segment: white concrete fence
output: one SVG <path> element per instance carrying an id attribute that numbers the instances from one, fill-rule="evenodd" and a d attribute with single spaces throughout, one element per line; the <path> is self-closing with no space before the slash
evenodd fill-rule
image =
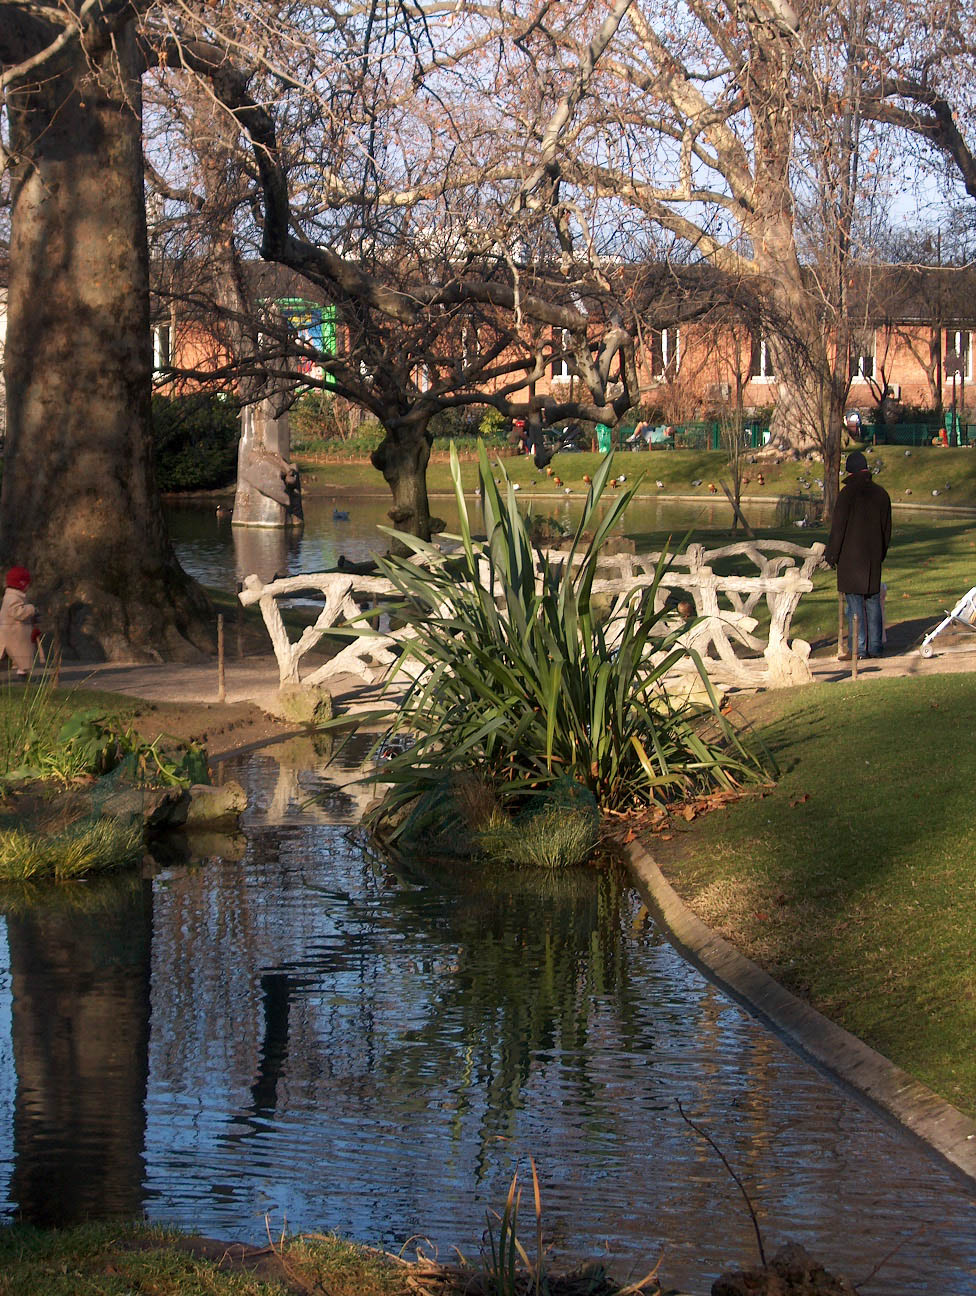
<path id="1" fill-rule="evenodd" d="M 818 543 L 806 548 L 788 542 L 746 541 L 711 550 L 694 543 L 684 554 L 670 557 L 654 595 L 658 611 L 682 595 L 694 606 L 693 620 L 678 642 L 698 653 L 711 680 L 718 685 L 746 688 L 776 687 L 811 681 L 808 642 L 790 638 L 791 622 L 802 595 L 813 588 L 812 576 L 822 559 L 824 546 Z M 403 660 L 403 642 L 412 635 L 411 627 L 350 640 L 335 656 L 302 677 L 301 661 L 332 628 L 361 615 L 363 605 L 384 597 L 395 597 L 398 591 L 386 578 L 339 572 L 281 578 L 265 584 L 256 574 L 246 577 L 239 597 L 242 604 L 260 606 L 279 666 L 280 685 L 320 686 L 337 675 L 350 674 L 372 684 L 415 672 L 416 663 Z M 614 620 L 621 621 L 627 604 L 637 590 L 653 585 L 660 554 L 639 555 L 622 553 L 601 557 L 598 577 L 592 591 L 610 601 L 608 636 L 612 640 Z M 324 606 L 315 622 L 294 642 L 290 641 L 277 600 L 317 592 L 324 598 Z M 714 567 L 718 564 L 754 567 L 748 574 L 718 574 Z M 676 677 L 698 674 L 695 664 L 686 657 L 675 670 Z M 666 613 L 666 624 L 679 629 L 682 618 L 672 610 Z M 487 563 L 480 563 L 480 577 L 486 585 L 489 579 Z M 770 620 L 754 615 L 763 600 Z M 549 560 L 558 563 L 564 555 L 551 550 Z"/>

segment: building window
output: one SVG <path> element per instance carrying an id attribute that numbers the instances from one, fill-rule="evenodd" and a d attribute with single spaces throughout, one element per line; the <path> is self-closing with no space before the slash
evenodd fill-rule
<path id="1" fill-rule="evenodd" d="M 772 358 L 766 338 L 753 336 L 751 348 L 750 371 L 750 378 L 755 381 L 770 381 L 774 379 L 775 375 Z"/>
<path id="2" fill-rule="evenodd" d="M 566 354 L 554 359 L 552 365 L 552 379 L 557 380 L 567 381 L 573 376 L 573 368 L 569 353 L 572 339 L 569 330 L 559 330 L 553 329 L 553 345 L 554 351 L 561 350 Z"/>
<path id="3" fill-rule="evenodd" d="M 169 324 L 156 324 L 152 328 L 153 370 L 158 371 L 168 368 L 171 363 L 171 332 Z"/>
<path id="4" fill-rule="evenodd" d="M 946 333 L 945 375 L 948 382 L 953 383 L 962 380 L 970 382 L 973 378 L 971 336 L 969 331 L 948 329 Z"/>
<path id="5" fill-rule="evenodd" d="M 466 369 L 480 357 L 480 349 L 478 333 L 476 325 L 470 321 L 466 321 L 463 326 L 462 335 L 462 364 Z"/>
<path id="6" fill-rule="evenodd" d="M 677 372 L 680 362 L 680 333 L 677 327 L 653 328 L 650 335 L 653 376 L 658 379 L 672 377 Z"/>
<path id="7" fill-rule="evenodd" d="M 869 381 L 875 377 L 875 335 L 873 330 L 856 330 L 852 333 L 851 344 L 851 369 L 850 376 L 852 381 Z"/>

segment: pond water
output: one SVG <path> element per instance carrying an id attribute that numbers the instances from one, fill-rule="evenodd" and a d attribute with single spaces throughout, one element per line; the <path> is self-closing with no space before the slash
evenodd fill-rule
<path id="1" fill-rule="evenodd" d="M 310 494 L 304 500 L 305 527 L 297 530 L 234 527 L 229 519 L 217 520 L 214 500 L 170 501 L 166 509 L 171 538 L 183 568 L 206 586 L 232 592 L 244 576 L 256 572 L 262 579 L 335 569 L 340 554 L 353 561 L 362 561 L 385 552 L 390 540 L 377 528 L 389 525 L 390 497 L 375 494 L 352 499 Z M 680 539 L 691 527 L 729 527 L 731 516 L 729 505 L 714 500 L 692 503 L 636 499 L 627 510 L 626 529 L 628 533 L 671 531 Z M 523 507 L 545 517 L 556 517 L 574 526 L 582 510 L 582 496 L 573 500 L 523 500 Z M 455 500 L 439 496 L 431 501 L 431 511 L 446 520 L 448 531 L 457 531 L 458 517 Z M 750 508 L 750 519 L 765 525 L 773 520 L 775 509 L 771 506 Z M 468 501 L 471 519 L 481 518 L 475 500 Z M 348 513 L 348 518 L 335 518 L 336 512 Z M 801 542 L 804 532 L 796 532 Z"/>
<path id="2" fill-rule="evenodd" d="M 396 874 L 369 853 L 355 828 L 366 791 L 350 786 L 362 755 L 349 751 L 323 770 L 310 739 L 237 758 L 227 769 L 250 793 L 241 836 L 212 842 L 202 863 L 174 860 L 147 877 L 0 898 L 0 1212 L 50 1223 L 104 1215 L 141 1216 L 222 1237 L 262 1242 L 268 1228 L 336 1232 L 396 1251 L 416 1234 L 446 1259 L 455 1247 L 477 1257 L 489 1208 L 501 1210 L 512 1175 L 534 1157 L 541 1183 L 545 1239 L 555 1266 L 601 1257 L 617 1276 L 641 1277 L 663 1255 L 661 1277 L 668 1283 L 703 1295 L 721 1269 L 754 1261 L 755 1245 L 745 1204 L 713 1150 L 681 1117 L 677 1104 L 715 1140 L 748 1187 L 769 1252 L 792 1238 L 856 1281 L 882 1266 L 860 1289 L 866 1296 L 972 1296 L 976 1291 L 976 1202 L 938 1162 L 802 1062 L 683 961 L 654 928 L 625 877 L 614 872 Z M 523 1233 L 534 1234 L 531 1207 L 523 1208 Z"/>

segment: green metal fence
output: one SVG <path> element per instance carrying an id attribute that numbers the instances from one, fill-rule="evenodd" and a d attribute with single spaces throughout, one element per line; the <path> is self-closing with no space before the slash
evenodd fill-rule
<path id="1" fill-rule="evenodd" d="M 957 428 L 949 416 L 944 425 L 934 421 L 923 423 L 902 423 L 892 426 L 866 426 L 864 430 L 866 436 L 872 439 L 878 444 L 885 444 L 917 447 L 930 445 L 938 441 L 940 428 L 946 426 L 949 446 L 966 445 L 976 443 L 976 426 L 959 420 Z"/>
<path id="2" fill-rule="evenodd" d="M 674 435 L 675 448 L 701 450 L 719 450 L 723 448 L 722 431 L 721 424 L 717 421 L 685 423 L 676 427 Z M 743 448 L 758 449 L 768 440 L 768 428 L 758 420 L 753 420 L 746 423 L 743 428 Z"/>

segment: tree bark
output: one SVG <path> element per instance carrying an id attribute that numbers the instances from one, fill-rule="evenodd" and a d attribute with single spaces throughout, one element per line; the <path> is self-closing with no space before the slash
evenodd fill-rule
<path id="1" fill-rule="evenodd" d="M 404 428 L 387 428 L 383 442 L 371 456 L 372 465 L 381 471 L 393 494 L 393 505 L 388 515 L 396 528 L 427 541 L 431 540 L 431 521 L 426 483 L 426 471 L 430 456 L 431 442 L 425 425 L 411 424 Z M 410 552 L 407 548 L 394 542 L 391 546 L 392 552 L 404 554 Z"/>
<path id="2" fill-rule="evenodd" d="M 14 167 L 6 367 L 8 421 L 0 513 L 0 560 L 29 566 L 35 578 L 30 597 L 42 607 L 44 628 L 56 631 L 65 655 L 86 659 L 189 660 L 212 648 L 214 614 L 205 593 L 180 569 L 168 537 L 153 470 L 149 418 L 151 383 L 148 262 L 143 185 L 140 72 L 131 26 L 118 29 L 100 50 L 89 45 L 55 73 L 11 91 L 8 101 Z"/>

